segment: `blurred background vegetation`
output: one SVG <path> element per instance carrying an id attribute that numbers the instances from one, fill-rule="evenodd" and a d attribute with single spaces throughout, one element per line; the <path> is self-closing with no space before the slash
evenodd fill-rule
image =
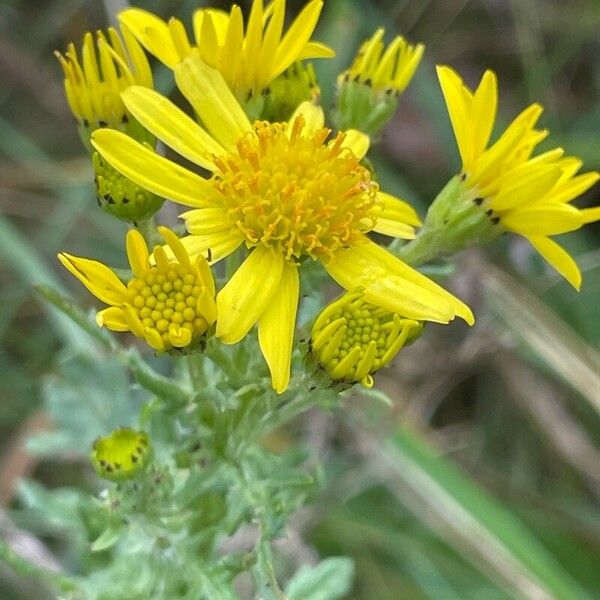
<path id="1" fill-rule="evenodd" d="M 429 327 L 425 336 L 378 379 L 379 386 L 394 400 L 391 407 L 357 392 L 341 414 L 310 413 L 276 443 L 289 444 L 292 434 L 324 461 L 328 483 L 311 508 L 302 512 L 279 549 L 297 563 L 329 555 L 349 555 L 355 560 L 356 574 L 351 598 L 370 600 L 430 599 L 571 598 L 600 597 L 600 426 L 600 250 L 598 225 L 561 239 L 576 256 L 585 276 L 580 295 L 544 265 L 525 243 L 513 237 L 461 255 L 449 286 L 475 308 L 477 326 Z M 33 284 L 47 282 L 68 290 L 83 306 L 92 307 L 91 296 L 57 267 L 56 252 L 64 249 L 121 266 L 124 225 L 118 225 L 96 207 L 88 162 L 63 96 L 61 71 L 52 53 L 89 30 L 106 27 L 108 14 L 124 3 L 113 0 L 1 0 L 0 5 L 0 413 L 0 532 L 9 545 L 38 563 L 79 569 L 68 537 L 69 514 L 45 527 L 23 508 L 35 489 L 18 483 L 30 477 L 49 487 L 81 486 L 94 492 L 96 483 L 85 462 L 67 453 L 45 458 L 25 451 L 29 436 L 53 428 L 44 402 L 65 376 L 60 362 L 87 340 L 48 309 L 33 290 Z M 373 157 L 385 188 L 404 196 L 424 213 L 429 202 L 458 167 L 457 153 L 433 67 L 437 62 L 451 64 L 473 85 L 487 66 L 497 70 L 500 86 L 500 126 L 528 103 L 539 100 L 546 108 L 542 124 L 552 130 L 551 142 L 584 159 L 587 169 L 600 169 L 600 2 L 590 0 L 327 0 L 317 37 L 337 49 L 337 59 L 317 64 L 325 107 L 334 100 L 328 82 L 349 63 L 361 40 L 383 23 L 389 36 L 399 33 L 427 45 L 426 57 Z M 0 566 L 0 598 L 43 598 L 45 591 L 11 570 Z M 136 4 L 164 16 L 190 17 L 199 0 L 139 0 Z M 172 93 L 170 73 L 157 64 L 157 88 Z M 85 403 L 90 390 L 81 380 L 69 389 Z M 600 202 L 597 188 L 582 199 L 582 205 Z M 289 0 L 291 14 L 304 3 Z M 230 2 L 214 1 L 210 5 L 228 8 Z M 163 221 L 175 221 L 167 208 Z"/>

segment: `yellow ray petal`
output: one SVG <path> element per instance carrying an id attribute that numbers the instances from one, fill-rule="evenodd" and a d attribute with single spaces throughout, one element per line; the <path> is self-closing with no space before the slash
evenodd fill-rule
<path id="1" fill-rule="evenodd" d="M 464 169 L 470 169 L 472 162 L 473 149 L 470 134 L 469 121 L 463 88 L 462 80 L 458 74 L 452 68 L 445 66 L 437 66 L 436 68 L 438 77 L 447 108 Z"/>
<path id="2" fill-rule="evenodd" d="M 243 18 L 240 6 L 234 5 L 231 10 L 223 47 L 221 53 L 221 58 L 219 67 L 225 78 L 230 84 L 236 80 L 241 59 L 243 47 L 244 31 Z"/>
<path id="3" fill-rule="evenodd" d="M 168 332 L 169 342 L 176 348 L 183 348 L 187 346 L 191 343 L 192 339 L 192 334 L 190 330 L 172 323 L 169 328 Z"/>
<path id="4" fill-rule="evenodd" d="M 523 170 L 523 174 L 519 175 L 515 175 L 514 179 L 508 179 L 507 184 L 503 186 L 498 194 L 492 198 L 489 205 L 493 210 L 502 211 L 517 209 L 528 206 L 544 197 L 553 187 L 560 177 L 561 171 L 558 166 L 543 164 L 529 170 Z"/>
<path id="5" fill-rule="evenodd" d="M 96 53 L 95 51 L 93 37 L 91 33 L 87 32 L 84 36 L 82 51 L 82 59 L 86 82 L 89 86 L 94 87 L 98 85 L 100 81 L 100 77 L 98 69 Z"/>
<path id="6" fill-rule="evenodd" d="M 395 220 L 378 217 L 376 224 L 373 228 L 372 231 L 395 238 L 408 239 L 414 239 L 416 235 L 414 227 Z"/>
<path id="7" fill-rule="evenodd" d="M 243 50 L 243 58 L 244 72 L 242 75 L 247 87 L 252 87 L 252 82 L 257 79 L 256 75 L 260 70 L 261 66 L 260 62 L 262 41 L 263 19 L 263 0 L 253 0 L 250 15 L 248 19 Z"/>
<path id="8" fill-rule="evenodd" d="M 225 43 L 226 34 L 229 23 L 229 15 L 224 11 L 216 9 L 197 9 L 193 14 L 193 26 L 196 43 L 199 47 L 201 40 L 201 34 L 203 25 L 204 17 L 210 15 L 217 38 L 218 45 L 221 46 Z"/>
<path id="9" fill-rule="evenodd" d="M 187 230 L 194 235 L 205 235 L 220 232 L 227 230 L 231 230 L 234 224 L 229 216 L 228 210 L 223 207 L 216 207 L 212 208 L 194 209 L 186 212 L 179 215 L 179 217 L 185 220 Z"/>
<path id="10" fill-rule="evenodd" d="M 391 195 L 384 192 L 378 192 L 378 199 L 383 205 L 383 210 L 380 216 L 385 219 L 394 220 L 414 226 L 421 226 L 422 224 L 420 217 L 412 206 L 406 201 Z"/>
<path id="11" fill-rule="evenodd" d="M 92 145 L 112 166 L 128 178 L 144 188 L 162 197 L 167 198 L 185 205 L 196 207 L 202 207 L 210 205 L 208 199 L 214 196 L 214 192 L 206 180 L 186 169 L 162 157 L 125 134 L 115 130 L 105 129 L 98 129 L 92 135 Z"/>
<path id="12" fill-rule="evenodd" d="M 217 309 L 218 315 L 216 335 L 225 343 L 232 344 L 240 341 L 260 318 L 271 301 L 280 284 L 284 262 L 283 257 L 269 248 L 262 246 L 257 246 L 252 252 L 217 296 Z"/>
<path id="13" fill-rule="evenodd" d="M 392 85 L 400 92 L 404 91 L 412 79 L 420 63 L 426 47 L 422 44 L 417 44 L 414 48 L 411 58 L 406 63 L 403 69 L 399 69 Z"/>
<path id="14" fill-rule="evenodd" d="M 298 268 L 294 264 L 286 262 L 284 266 L 279 287 L 273 296 L 267 308 L 259 320 L 259 343 L 262 351 L 271 373 L 273 387 L 278 394 L 286 390 L 289 383 L 292 350 L 299 294 L 299 283 Z"/>
<path id="15" fill-rule="evenodd" d="M 99 327 L 106 327 L 112 331 L 121 332 L 125 332 L 130 330 L 129 326 L 122 309 L 118 307 L 113 306 L 100 311 L 96 315 L 96 322 Z"/>
<path id="16" fill-rule="evenodd" d="M 599 172 L 590 172 L 576 176 L 571 179 L 561 182 L 552 190 L 551 199 L 554 202 L 569 202 L 585 192 L 595 184 L 600 177 Z"/>
<path id="17" fill-rule="evenodd" d="M 121 97 L 127 108 L 140 123 L 158 138 L 187 159 L 211 171 L 215 170 L 213 158 L 224 154 L 225 150 L 192 119 L 165 97 L 151 89 L 138 86 L 131 86 L 121 93 Z"/>
<path id="18" fill-rule="evenodd" d="M 357 130 L 353 129 L 349 129 L 344 132 L 346 136 L 342 144 L 342 147 L 350 149 L 359 160 L 363 158 L 368 152 L 370 145 L 370 139 L 368 135 Z"/>
<path id="19" fill-rule="evenodd" d="M 153 87 L 153 80 L 152 71 L 144 50 L 131 31 L 125 23 L 121 23 L 121 30 L 127 51 L 134 69 L 135 79 L 139 84 L 148 87 Z"/>
<path id="20" fill-rule="evenodd" d="M 590 223 L 600 220 L 600 207 L 593 207 L 591 208 L 584 209 L 580 211 L 583 221 L 584 225 Z"/>
<path id="21" fill-rule="evenodd" d="M 502 217 L 502 224 L 508 229 L 525 236 L 538 236 L 555 235 L 579 229 L 583 224 L 583 217 L 579 210 L 568 204 L 538 203 L 507 214 Z"/>
<path id="22" fill-rule="evenodd" d="M 167 23 L 152 13 L 138 8 L 129 8 L 119 13 L 118 18 L 120 23 L 125 25 L 142 45 L 162 62 L 172 69 L 179 61 L 179 55 L 172 40 L 170 31 Z"/>
<path id="23" fill-rule="evenodd" d="M 334 50 L 325 44 L 314 41 L 309 41 L 304 47 L 296 59 L 300 61 L 315 58 L 333 58 L 336 54 Z"/>
<path id="24" fill-rule="evenodd" d="M 325 268 L 338 283 L 349 290 L 362 285 L 365 289 L 365 300 L 408 318 L 446 323 L 460 315 L 468 324 L 473 324 L 474 318 L 470 309 L 457 298 L 417 271 L 408 266 L 383 248 L 368 240 L 364 243 L 337 251 L 329 262 L 324 264 Z"/>
<path id="25" fill-rule="evenodd" d="M 282 39 L 277 50 L 271 73 L 271 78 L 274 78 L 280 74 L 296 60 L 309 41 L 313 33 L 320 15 L 323 4 L 323 0 L 312 0 L 305 7 L 297 17 Z"/>
<path id="26" fill-rule="evenodd" d="M 304 133 L 310 135 L 316 131 L 324 127 L 325 121 L 324 113 L 322 107 L 314 104 L 309 101 L 303 102 L 297 107 L 289 121 L 288 133 L 291 133 L 292 127 L 298 116 L 302 115 L 304 119 Z"/>
<path id="27" fill-rule="evenodd" d="M 214 264 L 227 256 L 236 250 L 242 243 L 244 239 L 237 228 L 230 228 L 230 229 L 204 235 L 191 235 L 181 238 L 181 242 L 191 258 L 202 256 L 207 260 L 209 264 Z"/>
<path id="28" fill-rule="evenodd" d="M 168 228 L 163 226 L 159 226 L 158 230 L 161 235 L 170 248 L 177 259 L 180 265 L 182 265 L 189 269 L 191 265 L 190 257 L 189 256 L 177 235 L 173 231 Z"/>
<path id="29" fill-rule="evenodd" d="M 496 74 L 490 70 L 486 70 L 477 89 L 474 93 L 472 107 L 472 121 L 475 125 L 473 128 L 473 142 L 474 154 L 473 159 L 476 160 L 485 149 L 491 136 L 496 116 L 498 95 Z"/>
<path id="30" fill-rule="evenodd" d="M 107 304 L 114 305 L 121 305 L 128 296 L 127 288 L 111 270 L 106 266 L 96 261 L 71 255 L 67 253 L 59 253 L 58 258 L 65 268 L 73 275 L 93 294 L 99 299 Z"/>
<path id="31" fill-rule="evenodd" d="M 200 55 L 205 62 L 211 66 L 218 67 L 219 52 L 220 52 L 218 37 L 215 25 L 211 14 L 207 11 L 203 17 L 201 26 L 200 37 L 196 34 L 197 44 L 199 49 Z"/>
<path id="32" fill-rule="evenodd" d="M 126 249 L 129 262 L 134 276 L 140 278 L 149 270 L 149 264 L 148 262 L 149 254 L 147 245 L 143 237 L 139 231 L 135 230 L 128 230 L 126 237 Z"/>
<path id="33" fill-rule="evenodd" d="M 160 353 L 166 350 L 165 344 L 161 336 L 157 330 L 153 328 L 148 328 L 145 332 L 144 337 L 150 346 Z"/>
<path id="34" fill-rule="evenodd" d="M 270 75 L 283 29 L 285 14 L 285 0 L 277 0 L 271 3 L 272 9 L 272 15 L 265 30 L 260 58 L 261 68 L 261 73 L 264 83 L 267 84 L 270 80 Z"/>
<path id="35" fill-rule="evenodd" d="M 143 339 L 145 336 L 145 328 L 142 323 L 140 319 L 136 310 L 135 311 L 130 304 L 126 303 L 122 306 L 124 317 L 128 324 L 129 328 L 132 333 L 138 337 Z"/>
<path id="36" fill-rule="evenodd" d="M 192 46 L 189 40 L 186 29 L 182 21 L 175 17 L 171 17 L 168 22 L 169 31 L 173 44 L 178 55 L 178 61 L 189 55 L 192 49 Z"/>
<path id="37" fill-rule="evenodd" d="M 219 71 L 208 66 L 201 59 L 197 51 L 194 52 L 174 68 L 175 77 L 178 87 L 196 111 L 207 129 L 217 141 L 228 149 L 233 149 L 237 140 L 252 130 L 249 120 Z"/>
<path id="38" fill-rule="evenodd" d="M 544 236 L 527 236 L 527 238 L 534 247 L 550 265 L 556 269 L 576 290 L 580 289 L 582 280 L 581 273 L 576 263 L 573 259 L 562 247 L 552 240 Z"/>

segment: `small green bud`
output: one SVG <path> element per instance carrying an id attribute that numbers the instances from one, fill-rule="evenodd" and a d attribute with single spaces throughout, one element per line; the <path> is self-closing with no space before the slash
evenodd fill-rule
<path id="1" fill-rule="evenodd" d="M 283 122 L 288 120 L 301 103 L 308 100 L 315 101 L 320 95 L 320 90 L 312 63 L 305 65 L 299 61 L 293 64 L 270 84 L 264 95 L 264 103 L 261 115 L 261 119 L 273 122 Z"/>
<path id="2" fill-rule="evenodd" d="M 359 382 L 369 389 L 374 385 L 373 374 L 384 366 L 388 365 L 400 350 L 417 339 L 423 330 L 423 323 L 408 319 L 366 302 L 362 287 L 345 294 L 324 308 L 315 321 L 312 329 L 310 347 L 313 358 L 328 374 L 333 381 Z"/>
<path id="3" fill-rule="evenodd" d="M 109 436 L 96 439 L 92 447 L 91 458 L 92 463 L 98 475 L 103 478 L 113 481 L 119 481 L 130 479 L 145 470 L 152 456 L 152 451 L 148 436 L 145 432 L 137 431 L 127 427 L 115 429 Z"/>
<path id="4" fill-rule="evenodd" d="M 135 222 L 150 217 L 160 209 L 164 200 L 141 187 L 125 177 L 105 161 L 99 153 L 95 152 L 92 157 L 95 174 L 95 182 L 98 205 L 111 215 L 126 221 Z"/>

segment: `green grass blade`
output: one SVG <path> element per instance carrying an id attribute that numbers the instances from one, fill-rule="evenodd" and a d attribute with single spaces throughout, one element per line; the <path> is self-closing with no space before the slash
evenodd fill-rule
<path id="1" fill-rule="evenodd" d="M 589 597 L 579 585 L 561 566 L 546 548 L 522 523 L 519 519 L 449 461 L 436 455 L 435 450 L 409 429 L 401 429 L 385 447 L 369 441 L 370 452 L 389 478 L 388 488 L 417 516 L 482 571 L 518 597 L 535 599 L 582 600 Z"/>
<path id="2" fill-rule="evenodd" d="M 49 285 L 61 290 L 62 286 L 52 270 L 23 235 L 4 217 L 0 215 L 0 252 L 6 264 L 12 268 L 17 276 L 22 282 L 23 286 L 32 291 L 34 286 L 42 284 Z M 79 348 L 84 349 L 88 340 L 83 336 L 81 332 L 72 322 L 49 305 L 45 304 L 51 321 L 56 331 L 66 344 Z"/>
<path id="3" fill-rule="evenodd" d="M 590 402 L 596 411 L 600 412 L 600 353 L 578 335 L 554 312 L 540 301 L 538 297 L 509 275 L 490 265 L 486 265 L 483 276 L 487 300 L 494 311 L 516 338 L 522 341 L 555 373 Z"/>

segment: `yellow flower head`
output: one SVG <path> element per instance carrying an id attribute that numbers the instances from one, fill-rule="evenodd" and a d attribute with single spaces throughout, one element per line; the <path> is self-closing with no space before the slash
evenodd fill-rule
<path id="1" fill-rule="evenodd" d="M 154 250 L 155 265 L 151 263 L 147 246 L 141 234 L 136 230 L 130 230 L 126 237 L 127 254 L 133 275 L 127 284 L 123 284 L 113 271 L 99 262 L 62 253 L 57 256 L 62 264 L 98 298 L 111 306 L 97 313 L 96 321 L 100 327 L 104 326 L 114 331 L 132 331 L 137 337 L 145 339 L 150 346 L 158 351 L 185 348 L 203 336 L 216 319 L 215 294 L 214 280 L 207 262 L 201 255 L 192 260 L 176 235 L 165 227 L 160 227 L 159 231 L 173 253 L 174 260 L 170 261 L 162 246 L 157 246 Z"/>
<path id="2" fill-rule="evenodd" d="M 66 98 L 73 114 L 88 131 L 107 126 L 127 130 L 130 116 L 120 97 L 120 91 L 133 84 L 151 88 L 153 84 L 151 70 L 143 50 L 126 27 L 121 27 L 123 43 L 115 29 L 109 28 L 107 35 L 98 30 L 95 38 L 89 31 L 84 35 L 80 60 L 74 44 L 69 44 L 67 51 L 63 54 L 55 52 L 64 72 L 64 83 Z"/>
<path id="3" fill-rule="evenodd" d="M 406 344 L 415 340 L 423 329 L 423 323 L 413 320 L 407 319 L 365 301 L 363 290 L 359 288 L 345 294 L 327 306 L 314 321 L 311 337 L 311 351 L 315 359 L 328 373 L 332 379 L 359 382 L 367 388 L 373 387 L 374 383 L 372 374 L 389 363 Z"/>
<path id="4" fill-rule="evenodd" d="M 472 323 L 472 312 L 459 300 L 367 238 L 366 232 L 375 231 L 396 237 L 414 237 L 414 227 L 421 222 L 407 203 L 380 191 L 361 161 L 368 149 L 370 138 L 354 130 L 331 136 L 324 126 L 323 110 L 307 102 L 301 105 L 288 123 L 250 122 L 219 72 L 203 63 L 196 50 L 174 68 L 177 84 L 206 126 L 206 131 L 165 98 L 151 90 L 133 86 L 123 93 L 124 102 L 141 123 L 176 151 L 214 174 L 208 180 L 154 153 L 119 131 L 98 130 L 91 141 L 107 161 L 129 178 L 157 194 L 195 208 L 183 215 L 191 235 L 182 241 L 193 255 L 205 253 L 215 262 L 245 244 L 251 253 L 217 296 L 217 336 L 226 343 L 237 343 L 258 322 L 260 345 L 271 371 L 275 390 L 285 391 L 289 380 L 292 343 L 299 292 L 298 266 L 306 256 L 320 261 L 335 280 L 348 290 L 363 285 L 367 301 L 412 319 L 446 323 L 457 315 Z"/>
<path id="5" fill-rule="evenodd" d="M 462 175 L 466 192 L 471 202 L 480 207 L 500 231 L 507 230 L 525 236 L 542 256 L 578 290 L 581 283 L 581 274 L 573 258 L 560 246 L 548 237 L 578 229 L 586 223 L 600 219 L 600 208 L 581 210 L 569 203 L 590 188 L 599 178 L 597 171 L 576 175 L 583 164 L 576 157 L 563 157 L 563 148 L 556 148 L 536 156 L 532 156 L 537 145 L 548 136 L 548 131 L 535 129 L 542 110 L 540 104 L 532 104 L 520 113 L 493 144 L 489 144 L 496 117 L 497 101 L 497 81 L 495 73 L 489 70 L 485 72 L 477 89 L 473 92 L 464 84 L 460 76 L 447 66 L 438 67 L 438 74 L 462 161 Z"/>
<path id="6" fill-rule="evenodd" d="M 148 437 L 145 432 L 137 431 L 127 427 L 122 427 L 115 430 L 108 436 L 99 438 L 94 441 L 91 456 L 92 463 L 99 476 L 112 481 L 119 481 L 132 478 L 145 469 L 151 459 L 152 451 Z"/>
<path id="7" fill-rule="evenodd" d="M 310 0 L 284 35 L 283 30 L 285 18 L 285 0 L 275 0 L 265 9 L 262 0 L 253 0 L 252 7 L 245 31 L 243 16 L 239 6 L 234 5 L 229 14 L 215 9 L 199 9 L 194 13 L 193 22 L 195 45 L 204 61 L 209 65 L 219 70 L 228 84 L 239 100 L 244 101 L 250 96 L 258 96 L 277 77 L 296 61 L 305 59 L 331 57 L 335 53 L 325 45 L 310 39 L 317 24 L 324 0 Z M 194 47 L 190 42 L 184 26 L 178 19 L 173 18 L 167 23 L 152 13 L 134 7 L 120 13 L 119 20 L 128 27 L 147 50 L 172 69 L 184 58 L 188 56 Z"/>
<path id="8" fill-rule="evenodd" d="M 398 36 L 386 47 L 383 41 L 385 32 L 384 28 L 379 28 L 370 39 L 366 40 L 362 45 L 350 68 L 339 76 L 338 84 L 351 79 L 368 85 L 377 91 L 387 91 L 399 94 L 403 92 L 410 82 L 418 67 L 424 51 L 424 44 L 410 45 L 402 36 Z"/>

